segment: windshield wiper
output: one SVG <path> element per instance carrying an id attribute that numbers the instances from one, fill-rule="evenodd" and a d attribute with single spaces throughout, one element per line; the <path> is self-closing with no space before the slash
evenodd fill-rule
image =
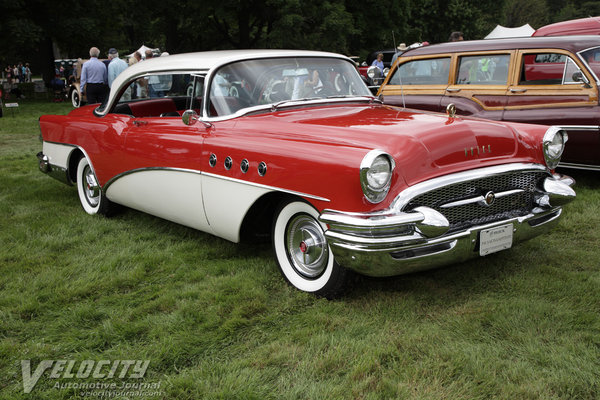
<path id="1" fill-rule="evenodd" d="M 280 106 L 287 103 L 302 102 L 315 100 L 322 99 L 322 97 L 311 97 L 309 98 L 304 98 L 289 100 L 283 100 L 278 102 L 271 105 L 271 109 L 272 111 L 276 111 Z"/>

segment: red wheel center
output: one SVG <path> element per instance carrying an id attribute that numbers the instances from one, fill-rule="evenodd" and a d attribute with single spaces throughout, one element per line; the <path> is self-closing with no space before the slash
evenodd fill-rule
<path id="1" fill-rule="evenodd" d="M 299 247 L 300 247 L 301 252 L 306 253 L 306 252 L 308 249 L 308 248 L 307 244 L 303 241 L 301 242 Z"/>

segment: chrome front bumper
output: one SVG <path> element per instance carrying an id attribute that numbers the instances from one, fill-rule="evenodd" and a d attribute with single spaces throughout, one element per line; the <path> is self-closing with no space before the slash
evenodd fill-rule
<path id="1" fill-rule="evenodd" d="M 436 219 L 437 211 L 422 206 L 410 212 L 399 212 L 392 209 L 383 212 L 369 213 L 347 213 L 330 210 L 325 210 L 320 217 L 321 221 L 328 224 L 329 228 L 325 233 L 337 262 L 364 275 L 381 277 L 397 275 L 434 268 L 449 264 L 461 262 L 479 256 L 480 235 L 481 231 L 509 224 L 513 227 L 513 245 L 547 232 L 557 224 L 562 213 L 562 206 L 575 198 L 575 192 L 569 187 L 575 183 L 571 178 L 564 176 L 554 176 L 544 181 L 543 189 L 536 197 L 537 206 L 528 214 L 523 216 L 471 227 L 463 231 L 448 233 L 447 220 L 442 216 Z"/>

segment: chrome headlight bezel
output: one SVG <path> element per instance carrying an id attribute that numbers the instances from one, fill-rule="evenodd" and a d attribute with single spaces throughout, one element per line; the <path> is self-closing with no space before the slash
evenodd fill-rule
<path id="1" fill-rule="evenodd" d="M 568 135 L 566 131 L 556 126 L 551 126 L 545 133 L 543 139 L 543 152 L 545 161 L 548 168 L 552 170 L 556 168 L 558 165 L 565 148 L 566 143 L 568 140 Z"/>
<path id="2" fill-rule="evenodd" d="M 395 161 L 389 154 L 381 150 L 372 150 L 364 156 L 360 166 L 360 181 L 363 193 L 366 199 L 371 203 L 375 204 L 384 200 L 390 188 L 393 173 L 395 166 Z"/>

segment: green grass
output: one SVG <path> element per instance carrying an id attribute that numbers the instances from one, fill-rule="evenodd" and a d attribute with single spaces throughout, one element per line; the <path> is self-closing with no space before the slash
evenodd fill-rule
<path id="1" fill-rule="evenodd" d="M 34 368 L 42 360 L 151 360 L 144 381 L 161 383 L 161 396 L 147 398 L 186 399 L 596 399 L 600 397 L 600 197 L 600 174 L 569 171 L 577 180 L 578 199 L 566 207 L 562 223 L 553 232 L 495 255 L 442 269 L 387 279 L 359 279 L 354 290 L 338 301 L 326 301 L 287 287 L 277 268 L 268 245 L 238 245 L 131 210 L 110 219 L 88 216 L 80 207 L 75 188 L 66 186 L 38 172 L 35 155 L 41 148 L 37 118 L 44 113 L 67 113 L 69 105 L 21 100 L 20 111 L 0 119 L 0 399 L 81 399 L 80 391 L 55 389 L 48 370 L 30 395 L 22 393 L 21 360 L 31 360 Z"/>

